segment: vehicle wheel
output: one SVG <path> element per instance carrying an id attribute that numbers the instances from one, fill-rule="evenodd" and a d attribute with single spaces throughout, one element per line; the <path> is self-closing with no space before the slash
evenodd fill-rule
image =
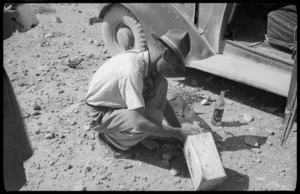
<path id="1" fill-rule="evenodd" d="M 146 38 L 143 29 L 141 25 L 137 20 L 131 11 L 121 5 L 113 5 L 106 13 L 103 20 L 102 27 L 102 34 L 104 43 L 110 54 L 115 55 L 121 52 L 132 49 L 137 49 L 143 51 L 147 49 Z"/>

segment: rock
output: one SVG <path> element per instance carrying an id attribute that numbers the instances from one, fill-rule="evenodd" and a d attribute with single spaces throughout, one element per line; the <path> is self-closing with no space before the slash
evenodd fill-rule
<path id="1" fill-rule="evenodd" d="M 91 150 L 92 152 L 95 148 L 95 145 L 93 144 L 91 144 Z"/>
<path id="2" fill-rule="evenodd" d="M 170 161 L 174 156 L 171 152 L 167 152 L 169 153 L 164 153 L 162 157 L 164 160 Z"/>
<path id="3" fill-rule="evenodd" d="M 67 169 L 71 169 L 73 166 L 70 164 L 68 164 L 67 167 Z"/>
<path id="4" fill-rule="evenodd" d="M 255 152 L 256 153 L 261 153 L 261 150 L 258 148 L 252 148 L 251 150 Z"/>
<path id="5" fill-rule="evenodd" d="M 156 141 L 148 139 L 144 139 L 141 143 L 144 147 L 151 151 L 152 150 L 160 147 L 159 146 L 159 145 Z"/>
<path id="6" fill-rule="evenodd" d="M 56 23 L 62 23 L 61 19 L 59 18 L 61 17 L 55 16 L 54 21 Z"/>
<path id="7" fill-rule="evenodd" d="M 36 110 L 41 110 L 41 106 L 35 103 L 33 106 L 33 109 Z"/>
<path id="8" fill-rule="evenodd" d="M 54 133 L 49 133 L 45 135 L 44 138 L 47 139 L 51 139 L 55 137 Z"/>
<path id="9" fill-rule="evenodd" d="M 272 146 L 273 144 L 273 142 L 272 142 L 268 140 L 266 141 L 267 145 Z"/>
<path id="10" fill-rule="evenodd" d="M 253 177 L 259 182 L 265 182 L 267 180 L 263 177 Z"/>
<path id="11" fill-rule="evenodd" d="M 261 159 L 257 159 L 256 161 L 257 163 L 261 163 Z"/>
<path id="12" fill-rule="evenodd" d="M 55 161 L 52 161 L 48 164 L 51 166 L 53 166 L 55 163 Z"/>
<path id="13" fill-rule="evenodd" d="M 59 90 L 58 92 L 59 94 L 64 92 L 64 90 Z"/>
<path id="14" fill-rule="evenodd" d="M 128 169 L 133 167 L 133 165 L 131 164 L 126 164 L 124 167 L 124 169 Z"/>
<path id="15" fill-rule="evenodd" d="M 85 168 L 85 172 L 89 172 L 93 169 L 91 167 L 87 166 Z"/>
<path id="16" fill-rule="evenodd" d="M 244 114 L 243 115 L 243 119 L 248 122 L 250 122 L 254 121 L 254 119 L 252 115 Z"/>
<path id="17" fill-rule="evenodd" d="M 257 139 L 255 137 L 247 136 L 244 141 L 245 143 L 251 146 L 255 147 L 259 147 L 259 145 Z"/>
<path id="18" fill-rule="evenodd" d="M 65 138 L 65 135 L 61 134 L 60 137 L 60 138 L 64 139 L 62 138 Z"/>
<path id="19" fill-rule="evenodd" d="M 39 129 L 35 131 L 35 134 L 40 134 L 41 132 Z"/>
<path id="20" fill-rule="evenodd" d="M 84 59 L 85 58 L 76 58 L 72 60 L 69 60 L 67 64 L 67 65 L 72 68 L 76 68 Z"/>
<path id="21" fill-rule="evenodd" d="M 54 34 L 52 33 L 48 33 L 43 36 L 46 38 L 50 38 L 54 37 Z"/>
<path id="22" fill-rule="evenodd" d="M 84 131 L 90 131 L 91 129 L 90 125 L 87 125 L 83 127 Z"/>
<path id="23" fill-rule="evenodd" d="M 89 39 L 89 43 L 94 43 L 93 39 Z"/>
<path id="24" fill-rule="evenodd" d="M 268 136 L 272 136 L 276 134 L 275 133 L 273 129 L 266 129 L 266 130 L 268 134 Z"/>
<path id="25" fill-rule="evenodd" d="M 100 176 L 101 181 L 102 180 L 106 180 L 105 179 L 109 178 L 110 173 Z"/>
<path id="26" fill-rule="evenodd" d="M 210 103 L 207 99 L 203 99 L 201 102 L 201 105 L 210 105 Z"/>
<path id="27" fill-rule="evenodd" d="M 180 171 L 176 169 L 172 168 L 170 170 L 170 174 L 174 176 L 176 176 L 180 174 Z"/>
<path id="28" fill-rule="evenodd" d="M 32 115 L 36 115 L 35 116 L 42 114 L 37 110 L 35 110 Z"/>
<path id="29" fill-rule="evenodd" d="M 71 125 L 76 125 L 78 123 L 74 120 L 70 120 L 67 122 Z"/>

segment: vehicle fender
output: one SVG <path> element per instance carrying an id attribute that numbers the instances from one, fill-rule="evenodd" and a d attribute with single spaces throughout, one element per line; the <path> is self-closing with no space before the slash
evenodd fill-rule
<path id="1" fill-rule="evenodd" d="M 187 65 L 189 67 L 189 61 L 194 60 L 198 60 L 205 59 L 215 54 L 213 50 L 209 44 L 206 40 L 200 33 L 188 15 L 184 13 L 184 11 L 171 3 L 158 3 L 160 4 L 152 3 L 123 3 L 122 5 L 129 9 L 135 16 L 142 26 L 144 30 L 146 37 L 148 46 L 151 42 L 152 38 L 151 33 L 152 32 L 160 36 L 167 32 L 168 30 L 173 29 L 182 29 L 188 31 L 190 36 L 191 44 L 191 49 L 189 54 L 186 59 Z M 98 17 L 98 21 L 102 22 L 106 11 L 114 4 L 102 4 L 98 6 L 99 13 Z"/>

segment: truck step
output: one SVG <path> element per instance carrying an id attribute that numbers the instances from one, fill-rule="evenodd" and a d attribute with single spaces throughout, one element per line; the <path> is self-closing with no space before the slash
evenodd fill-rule
<path id="1" fill-rule="evenodd" d="M 275 93 L 279 95 L 287 97 L 291 78 L 291 73 L 287 71 L 281 71 L 277 69 L 264 65 L 256 63 L 250 63 L 233 56 L 228 56 L 217 54 L 213 56 L 203 60 L 194 60 L 190 62 L 188 67 L 194 68 L 223 77 L 265 90 L 271 92 Z"/>

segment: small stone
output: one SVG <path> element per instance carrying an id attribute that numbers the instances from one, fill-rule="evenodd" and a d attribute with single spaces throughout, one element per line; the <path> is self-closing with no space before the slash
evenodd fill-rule
<path id="1" fill-rule="evenodd" d="M 159 146 L 159 145 L 156 141 L 148 139 L 144 139 L 141 143 L 144 147 L 151 151 L 152 150 L 160 147 Z"/>
<path id="2" fill-rule="evenodd" d="M 88 125 L 87 125 L 82 128 L 86 131 L 90 131 L 91 129 L 92 128 Z"/>
<path id="3" fill-rule="evenodd" d="M 162 157 L 164 160 L 168 160 L 169 161 L 173 158 L 173 154 L 170 152 L 166 153 L 164 153 Z"/>
<path id="4" fill-rule="evenodd" d="M 74 120 L 70 120 L 67 122 L 71 125 L 76 125 L 78 123 Z"/>
<path id="5" fill-rule="evenodd" d="M 87 166 L 86 165 L 85 172 L 89 172 L 93 169 L 91 167 Z"/>
<path id="6" fill-rule="evenodd" d="M 258 148 L 252 148 L 251 150 L 255 152 L 256 153 L 261 153 L 261 150 Z"/>
<path id="7" fill-rule="evenodd" d="M 54 37 L 54 34 L 50 33 L 48 33 L 43 36 L 46 38 L 50 38 Z"/>
<path id="8" fill-rule="evenodd" d="M 61 17 L 56 16 L 55 15 L 54 22 L 58 23 L 62 23 L 61 19 L 59 18 Z"/>
<path id="9" fill-rule="evenodd" d="M 257 163 L 261 163 L 262 161 L 259 159 L 256 160 Z"/>
<path id="10" fill-rule="evenodd" d="M 36 110 L 41 110 L 41 106 L 36 103 L 33 105 L 33 109 Z"/>
<path id="11" fill-rule="evenodd" d="M 89 39 L 89 43 L 94 43 L 93 39 Z"/>
<path id="12" fill-rule="evenodd" d="M 259 147 L 259 145 L 257 139 L 254 137 L 247 136 L 244 141 L 245 143 L 251 146 L 255 147 Z"/>
<path id="13" fill-rule="evenodd" d="M 59 94 L 64 92 L 64 90 L 59 90 L 58 92 Z"/>
<path id="14" fill-rule="evenodd" d="M 124 169 L 128 169 L 133 167 L 133 165 L 131 164 L 126 164 L 124 167 Z"/>
<path id="15" fill-rule="evenodd" d="M 73 166 L 70 164 L 68 164 L 67 167 L 67 169 L 71 169 Z"/>
<path id="16" fill-rule="evenodd" d="M 109 173 L 101 176 L 99 177 L 101 178 L 99 179 L 104 180 L 108 178 L 110 174 Z"/>
<path id="17" fill-rule="evenodd" d="M 35 131 L 35 134 L 40 134 L 41 132 L 39 129 Z"/>
<path id="18" fill-rule="evenodd" d="M 64 139 L 62 138 L 65 138 L 65 135 L 61 134 L 60 137 L 60 138 Z"/>
<path id="19" fill-rule="evenodd" d="M 43 137 L 46 139 L 50 139 L 54 138 L 54 133 L 50 133 L 48 134 L 47 134 Z"/>
<path id="20" fill-rule="evenodd" d="M 248 122 L 250 122 L 254 121 L 254 119 L 252 115 L 244 114 L 243 115 L 243 119 Z"/>
<path id="21" fill-rule="evenodd" d="M 55 161 L 51 161 L 49 165 L 52 166 L 55 164 Z"/>
<path id="22" fill-rule="evenodd" d="M 176 169 L 172 168 L 171 167 L 170 173 L 171 175 L 176 176 L 180 174 L 180 171 Z"/>
<path id="23" fill-rule="evenodd" d="M 95 145 L 93 144 L 91 144 L 91 150 L 92 152 L 95 148 Z"/>
<path id="24" fill-rule="evenodd" d="M 201 102 L 201 105 L 210 105 L 210 103 L 207 99 L 203 99 Z"/>
<path id="25" fill-rule="evenodd" d="M 267 145 L 272 146 L 273 144 L 273 142 L 272 142 L 268 140 L 266 141 Z"/>
<path id="26" fill-rule="evenodd" d="M 33 115 L 35 115 L 36 116 L 42 114 L 37 110 L 36 109 L 33 113 Z"/>

